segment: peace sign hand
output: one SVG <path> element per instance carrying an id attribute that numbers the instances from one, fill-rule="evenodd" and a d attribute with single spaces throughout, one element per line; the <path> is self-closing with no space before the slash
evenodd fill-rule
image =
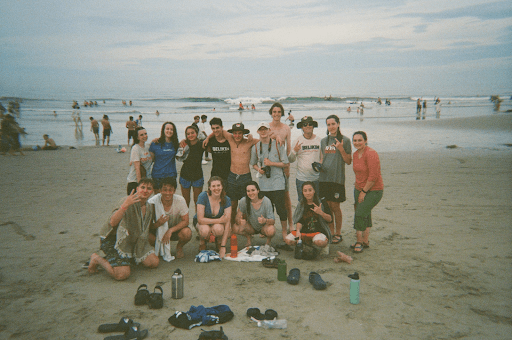
<path id="1" fill-rule="evenodd" d="M 296 153 L 300 150 L 302 143 L 299 142 L 301 141 L 297 141 L 297 142 L 294 148 L 295 153 Z"/>

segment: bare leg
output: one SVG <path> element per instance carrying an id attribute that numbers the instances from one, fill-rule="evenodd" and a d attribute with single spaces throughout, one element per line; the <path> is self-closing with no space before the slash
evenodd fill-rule
<path id="1" fill-rule="evenodd" d="M 176 258 L 180 259 L 184 257 L 183 246 L 191 240 L 192 234 L 190 228 L 183 228 L 178 232 L 179 239 L 176 250 Z"/>
<path id="2" fill-rule="evenodd" d="M 97 266 L 99 265 L 105 269 L 107 273 L 117 280 L 124 280 L 128 278 L 130 274 L 130 267 L 128 266 L 115 267 L 113 268 L 107 260 L 100 256 L 95 253 L 94 252 L 91 256 L 88 269 L 89 273 L 93 273 L 97 272 Z"/>
<path id="3" fill-rule="evenodd" d="M 370 229 L 369 227 L 364 230 L 362 234 L 362 238 L 364 245 L 369 245 L 369 236 L 371 227 Z"/>
<path id="4" fill-rule="evenodd" d="M 288 228 L 291 232 L 293 226 L 292 207 L 292 205 L 289 191 L 285 191 L 285 207 L 287 211 L 287 218 L 288 224 Z"/>
<path id="5" fill-rule="evenodd" d="M 182 194 L 185 199 L 187 207 L 188 208 L 189 208 L 190 200 L 190 188 L 185 188 L 182 186 L 181 185 L 181 190 Z"/>
<path id="6" fill-rule="evenodd" d="M 202 192 L 202 187 L 196 188 L 197 187 L 193 187 L 193 192 L 195 208 L 195 212 L 197 212 L 196 207 L 199 194 Z"/>
<path id="7" fill-rule="evenodd" d="M 334 214 L 334 216 L 333 220 L 329 225 L 331 232 L 332 235 L 340 235 L 342 226 L 342 214 L 340 206 L 340 204 L 341 203 L 328 201 L 329 206 L 331 210 Z"/>

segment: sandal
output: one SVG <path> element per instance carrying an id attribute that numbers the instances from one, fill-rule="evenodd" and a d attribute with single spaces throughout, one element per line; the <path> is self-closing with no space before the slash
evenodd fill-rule
<path id="1" fill-rule="evenodd" d="M 161 287 L 157 285 L 154 289 L 154 293 L 150 294 L 148 300 L 148 304 L 150 309 L 159 309 L 163 307 L 163 291 Z M 157 288 L 161 292 L 156 292 Z"/>
<path id="2" fill-rule="evenodd" d="M 363 248 L 367 248 L 371 247 L 369 245 L 369 240 L 367 243 L 361 242 L 360 243 L 362 244 Z M 354 249 L 356 245 L 357 244 L 354 244 L 350 245 L 350 248 Z"/>
<path id="3" fill-rule="evenodd" d="M 130 319 L 126 317 L 122 317 L 119 323 L 113 324 L 103 324 L 98 327 L 98 332 L 102 333 L 117 332 L 127 332 L 130 327 L 135 326 L 139 327 L 140 325 L 141 324 L 135 323 Z"/>
<path id="4" fill-rule="evenodd" d="M 333 244 L 337 244 L 341 243 L 343 239 L 341 235 L 334 235 L 331 243 Z"/>
<path id="5" fill-rule="evenodd" d="M 138 305 L 143 305 L 147 304 L 150 293 L 149 292 L 146 284 L 141 284 L 138 288 L 134 300 L 135 305 L 140 306 Z M 142 289 L 140 289 L 144 287 L 146 288 Z"/>
<path id="6" fill-rule="evenodd" d="M 148 330 L 139 330 L 139 327 L 135 326 L 132 326 L 122 335 L 107 336 L 104 340 L 134 340 L 132 339 L 140 340 L 145 339 L 148 335 Z"/>
<path id="7" fill-rule="evenodd" d="M 361 244 L 363 243 L 357 242 L 356 242 L 354 247 L 353 250 L 354 253 L 362 253 L 364 249 L 363 245 Z"/>

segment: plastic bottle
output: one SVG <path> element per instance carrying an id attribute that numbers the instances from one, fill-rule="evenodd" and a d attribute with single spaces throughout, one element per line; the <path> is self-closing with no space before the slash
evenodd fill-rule
<path id="1" fill-rule="evenodd" d="M 184 294 L 184 277 L 180 269 L 176 269 L 171 278 L 172 284 L 172 298 L 177 299 L 179 299 L 183 298 Z"/>
<path id="2" fill-rule="evenodd" d="M 303 255 L 303 245 L 302 240 L 298 240 L 297 244 L 295 248 L 294 257 L 296 259 L 302 259 Z"/>
<path id="3" fill-rule="evenodd" d="M 285 261 L 283 260 L 281 260 L 278 264 L 278 281 L 287 281 L 287 265 Z"/>
<path id="4" fill-rule="evenodd" d="M 360 300 L 360 284 L 359 275 L 356 271 L 355 273 L 347 276 L 351 278 L 350 285 L 350 303 L 353 304 L 359 304 Z"/>
<path id="5" fill-rule="evenodd" d="M 287 327 L 287 321 L 286 319 L 276 320 L 278 319 L 274 320 L 263 320 L 258 322 L 258 327 L 262 327 L 266 329 L 286 329 Z"/>
<path id="6" fill-rule="evenodd" d="M 237 244 L 237 238 L 236 234 L 232 234 L 231 237 L 230 242 L 231 252 L 230 257 L 232 258 L 236 258 L 237 256 L 238 249 Z"/>

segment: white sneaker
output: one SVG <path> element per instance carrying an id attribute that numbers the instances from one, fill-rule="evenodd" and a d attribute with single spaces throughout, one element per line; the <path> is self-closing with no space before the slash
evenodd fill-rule
<path id="1" fill-rule="evenodd" d="M 205 165 L 209 163 L 205 160 L 202 160 L 202 165 Z"/>

